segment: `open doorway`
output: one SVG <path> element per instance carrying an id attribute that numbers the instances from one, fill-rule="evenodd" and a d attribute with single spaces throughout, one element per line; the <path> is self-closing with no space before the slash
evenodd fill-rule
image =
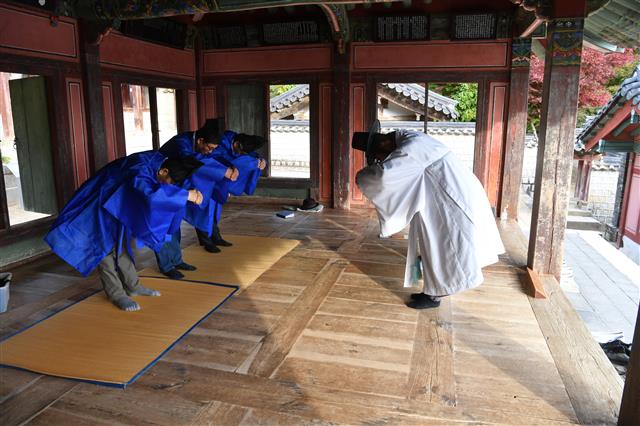
<path id="1" fill-rule="evenodd" d="M 175 89 L 171 88 L 155 88 L 156 93 L 157 111 L 158 133 L 159 146 L 162 145 L 178 133 L 177 128 L 176 97 Z"/>
<path id="2" fill-rule="evenodd" d="M 2 158 L 2 164 L 4 188 L 4 202 L 0 206 L 7 214 L 9 221 L 5 226 L 13 226 L 47 217 L 57 213 L 57 206 L 48 114 L 46 82 L 44 77 L 24 74 L 0 72 L 0 151 Z"/>
<path id="3" fill-rule="evenodd" d="M 478 83 L 402 83 L 382 82 L 377 85 L 376 108 L 377 117 L 380 121 L 383 133 L 399 130 L 425 132 L 437 139 L 449 147 L 453 153 L 457 157 L 472 171 L 474 166 L 478 89 Z"/>
<path id="4" fill-rule="evenodd" d="M 270 154 L 270 177 L 276 177 L 310 179 L 310 129 L 309 122 L 310 89 L 308 84 L 279 84 L 269 86 L 270 102 L 270 144 L 269 148 Z"/>
<path id="5" fill-rule="evenodd" d="M 151 120 L 149 96 L 149 87 L 130 84 L 122 84 L 121 88 L 122 94 L 122 104 L 125 135 L 125 151 L 127 155 L 139 152 L 153 149 L 153 141 L 151 125 Z"/>

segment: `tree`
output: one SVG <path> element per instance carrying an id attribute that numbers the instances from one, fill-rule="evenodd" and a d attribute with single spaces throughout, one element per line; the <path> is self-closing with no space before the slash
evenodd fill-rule
<path id="1" fill-rule="evenodd" d="M 269 90 L 270 88 L 270 98 L 273 98 L 286 92 L 296 86 L 295 84 L 283 84 L 281 85 L 270 85 Z"/>
<path id="2" fill-rule="evenodd" d="M 457 101 L 456 110 L 460 116 L 454 121 L 465 122 L 476 122 L 478 86 L 476 83 L 448 83 L 446 84 L 433 84 L 429 85 L 429 89 L 444 96 L 449 97 Z"/>
<path id="3" fill-rule="evenodd" d="M 622 80 L 628 76 L 636 61 L 636 55 L 632 49 L 627 49 L 622 53 L 614 53 L 604 54 L 591 48 L 583 47 L 579 82 L 578 109 L 578 126 L 583 123 L 587 115 L 593 114 L 599 108 L 603 106 L 611 99 L 611 95 L 617 90 Z M 544 61 L 532 54 L 530 73 L 529 108 L 529 120 L 535 127 L 539 127 L 542 98 L 542 91 L 544 71 Z"/>

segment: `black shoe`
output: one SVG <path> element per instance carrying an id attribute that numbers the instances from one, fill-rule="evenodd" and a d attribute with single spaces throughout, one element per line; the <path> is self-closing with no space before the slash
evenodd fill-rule
<path id="1" fill-rule="evenodd" d="M 425 294 L 423 293 L 414 293 L 410 295 L 411 300 L 415 300 L 420 298 Z"/>
<path id="2" fill-rule="evenodd" d="M 440 300 L 435 300 L 430 296 L 423 294 L 418 294 L 411 298 L 413 299 L 405 305 L 409 307 L 415 309 L 423 309 L 436 308 L 440 306 Z"/>
<path id="3" fill-rule="evenodd" d="M 221 238 L 213 241 L 213 245 L 214 244 L 218 246 L 229 247 L 233 245 L 233 244 Z"/>
<path id="4" fill-rule="evenodd" d="M 212 236 L 211 237 L 213 241 L 214 244 L 219 246 L 228 247 L 232 246 L 232 243 L 229 242 L 223 239 L 221 235 L 220 230 L 217 224 L 214 223 L 213 228 Z"/>
<path id="5" fill-rule="evenodd" d="M 194 266 L 183 262 L 175 266 L 175 269 L 189 271 L 195 271 L 197 268 Z"/>
<path id="6" fill-rule="evenodd" d="M 203 244 L 205 250 L 210 253 L 218 253 L 221 251 L 217 246 L 212 243 L 205 243 L 207 244 Z"/>
<path id="7" fill-rule="evenodd" d="M 175 268 L 165 272 L 161 272 L 170 279 L 179 280 L 185 277 L 184 276 L 184 275 L 176 269 Z"/>

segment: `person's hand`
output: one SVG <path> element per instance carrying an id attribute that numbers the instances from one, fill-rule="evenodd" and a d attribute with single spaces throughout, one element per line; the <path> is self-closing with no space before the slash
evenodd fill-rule
<path id="1" fill-rule="evenodd" d="M 231 168 L 228 168 L 226 173 L 225 174 L 225 178 L 226 178 L 232 181 L 236 181 L 237 180 L 239 176 L 239 172 L 237 168 L 233 167 L 229 167 Z"/>
<path id="2" fill-rule="evenodd" d="M 266 167 L 266 161 L 267 160 L 260 158 L 258 163 L 258 167 L 260 170 L 264 170 Z"/>
<path id="3" fill-rule="evenodd" d="M 199 205 L 203 202 L 203 196 L 201 192 L 195 189 L 192 189 L 188 191 L 188 201 L 193 203 Z"/>

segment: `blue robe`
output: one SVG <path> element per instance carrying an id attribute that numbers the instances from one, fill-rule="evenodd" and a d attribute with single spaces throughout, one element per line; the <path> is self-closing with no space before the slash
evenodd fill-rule
<path id="1" fill-rule="evenodd" d="M 163 145 L 158 151 L 168 158 L 179 158 L 187 156 L 193 156 L 204 163 L 182 186 L 186 189 L 195 188 L 203 194 L 203 203 L 199 205 L 189 203 L 186 207 L 184 219 L 193 226 L 205 232 L 209 232 L 212 225 L 213 217 L 210 213 L 211 209 L 209 200 L 216 199 L 226 201 L 227 187 L 231 182 L 224 177 L 228 167 L 215 159 L 210 155 L 206 156 L 195 151 L 195 141 L 194 132 L 185 132 L 175 136 Z"/>
<path id="2" fill-rule="evenodd" d="M 172 234 L 179 226 L 188 197 L 188 191 L 177 186 L 158 182 L 157 173 L 166 158 L 158 152 L 148 151 L 130 155 L 107 164 L 81 186 L 62 210 L 45 239 L 55 253 L 86 277 L 114 248 L 122 239 L 135 237 L 138 243 L 157 250 L 164 244 L 167 234 Z"/>
<path id="3" fill-rule="evenodd" d="M 239 196 L 243 194 L 252 195 L 255 191 L 257 184 L 262 172 L 258 167 L 259 159 L 257 153 L 243 154 L 236 154 L 233 149 L 232 142 L 237 133 L 230 131 L 226 131 L 222 136 L 218 147 L 208 156 L 229 167 L 236 167 L 239 172 L 239 178 L 235 181 L 229 181 L 227 186 L 215 187 L 212 199 L 208 204 L 206 211 L 194 212 L 195 214 L 188 215 L 191 222 L 199 224 L 198 228 L 210 233 L 212 228 L 212 221 L 218 223 L 220 219 L 223 204 L 226 203 L 229 194 Z M 210 226 L 206 229 L 203 229 L 206 225 Z"/>

